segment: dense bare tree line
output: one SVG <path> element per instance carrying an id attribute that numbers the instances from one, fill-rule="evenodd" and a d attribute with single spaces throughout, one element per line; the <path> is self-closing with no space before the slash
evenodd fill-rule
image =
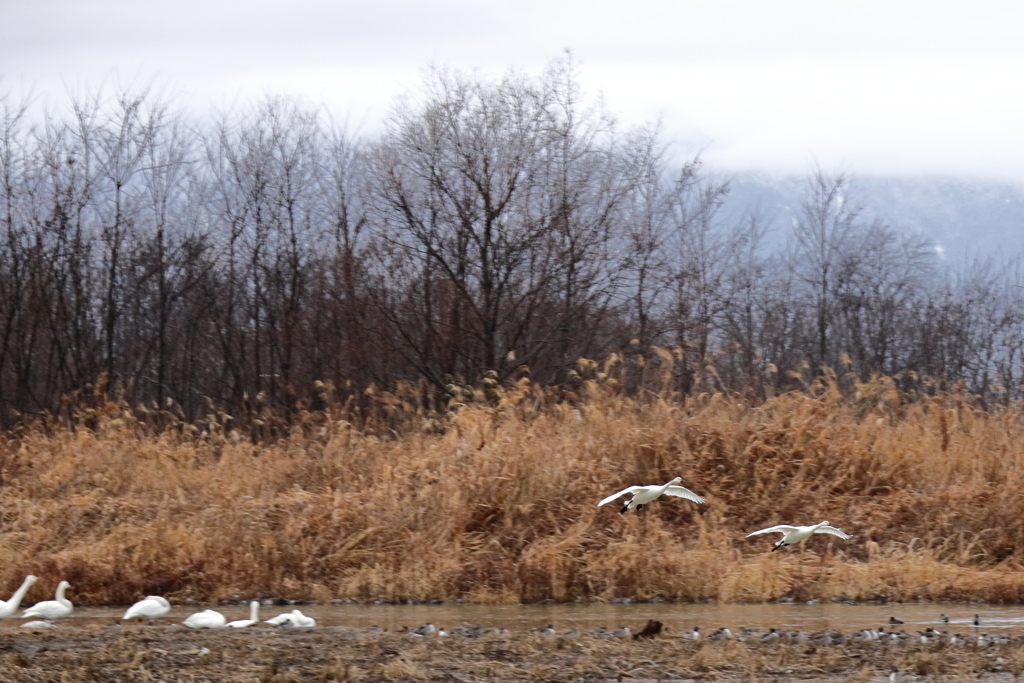
<path id="1" fill-rule="evenodd" d="M 316 108 L 278 97 L 207 122 L 185 120 L 170 104 L 145 89 L 77 99 L 68 112 L 34 117 L 29 103 L 5 95 L 0 104 L 0 391 L 8 422 L 21 413 L 57 412 L 63 397 L 103 378 L 134 403 L 176 404 L 192 419 L 208 405 L 242 406 L 260 402 L 290 411 L 315 398 L 318 379 L 342 393 L 419 377 L 436 387 L 475 381 L 490 369 L 507 379 L 528 370 L 540 382 L 572 385 L 578 358 L 620 353 L 630 391 L 643 379 L 644 356 L 668 364 L 678 391 L 727 390 L 758 394 L 807 382 L 820 367 L 957 382 L 994 399 L 1019 396 L 1024 367 L 1024 294 L 1016 260 L 1006 258 L 949 265 L 924 240 L 862 217 L 846 176 L 817 172 L 809 180 L 803 208 L 789 235 L 766 237 L 766 221 L 753 210 L 736 225 L 721 219 L 729 184 L 706 173 L 697 157 L 679 165 L 669 160 L 655 127 L 622 130 L 599 104 L 583 99 L 570 60 L 558 60 L 537 78 L 512 73 L 498 80 L 435 69 L 420 92 L 396 104 L 379 136 L 355 139 Z"/>

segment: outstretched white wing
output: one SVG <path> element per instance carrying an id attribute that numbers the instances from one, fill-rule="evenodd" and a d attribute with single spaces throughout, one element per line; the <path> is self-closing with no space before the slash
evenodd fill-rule
<path id="1" fill-rule="evenodd" d="M 779 533 L 788 534 L 797 529 L 797 527 L 786 525 L 777 525 L 772 527 L 759 530 L 751 533 L 746 536 L 748 538 L 752 536 L 769 533 Z"/>
<path id="2" fill-rule="evenodd" d="M 674 485 L 665 490 L 665 495 L 684 498 L 693 502 L 700 504 L 704 504 L 705 500 L 700 496 L 685 487 Z"/>
<path id="3" fill-rule="evenodd" d="M 641 486 L 631 486 L 603 499 L 602 501 L 598 503 L 598 506 L 602 506 L 627 494 L 631 494 L 647 487 Z"/>
<path id="4" fill-rule="evenodd" d="M 816 529 L 814 533 L 823 533 L 833 535 L 845 540 L 852 538 L 852 535 L 844 533 L 839 529 L 835 528 L 831 526 L 823 526 Z"/>

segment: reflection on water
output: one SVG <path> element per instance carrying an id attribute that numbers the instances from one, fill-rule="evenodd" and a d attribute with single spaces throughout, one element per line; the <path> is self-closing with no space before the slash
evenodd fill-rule
<path id="1" fill-rule="evenodd" d="M 428 623 L 450 627 L 465 623 L 507 628 L 518 633 L 553 623 L 557 629 L 573 628 L 585 632 L 600 626 L 641 628 L 649 618 L 660 620 L 676 634 L 699 625 L 706 634 L 719 627 L 784 628 L 811 632 L 830 628 L 848 633 L 863 628 L 879 628 L 916 632 L 929 626 L 947 631 L 1024 634 L 1024 608 L 959 604 L 934 604 L 845 605 L 828 603 L 824 604 L 762 604 L 748 605 L 726 604 L 613 604 L 495 606 L 467 605 L 305 605 L 298 608 L 324 626 L 380 627 L 391 630 Z M 76 608 L 74 614 L 60 621 L 61 626 L 80 624 L 118 621 L 126 608 Z M 205 606 L 176 606 L 161 623 L 180 621 Z M 249 618 L 247 605 L 214 607 L 230 620 Z M 264 620 L 283 612 L 292 611 L 293 607 L 261 606 L 260 619 Z M 1 628 L 18 627 L 23 620 L 9 619 L 0 622 Z M 890 617 L 904 621 L 903 626 L 889 626 Z M 976 629 L 972 624 L 975 613 L 979 615 L 981 627 Z M 949 624 L 940 623 L 940 613 L 949 617 Z"/>

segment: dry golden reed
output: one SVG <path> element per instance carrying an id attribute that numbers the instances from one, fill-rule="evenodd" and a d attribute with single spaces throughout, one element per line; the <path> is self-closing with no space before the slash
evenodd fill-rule
<path id="1" fill-rule="evenodd" d="M 712 393 L 680 401 L 627 399 L 610 384 L 582 383 L 575 404 L 551 401 L 548 393 L 524 380 L 498 394 L 455 404 L 448 416 L 421 414 L 398 393 L 373 396 L 387 410 L 358 424 L 330 412 L 302 417 L 275 441 L 255 441 L 223 415 L 212 415 L 200 432 L 184 425 L 156 430 L 135 412 L 113 403 L 95 408 L 87 430 L 54 423 L 8 436 L 0 447 L 0 586 L 12 591 L 29 572 L 41 577 L 26 601 L 44 598 L 60 578 L 70 580 L 78 604 L 127 603 L 149 593 L 204 600 L 261 594 L 310 599 L 417 600 L 458 598 L 483 602 L 639 599 L 752 601 L 819 598 L 1024 601 L 1024 428 L 1019 405 L 985 413 L 956 394 L 907 401 L 882 377 L 841 395 L 833 382 L 756 404 Z M 614 505 L 595 507 L 602 497 L 632 483 L 662 483 L 677 475 L 709 501 L 702 507 L 680 499 L 660 499 L 639 514 L 618 515 Z M 743 538 L 750 531 L 776 523 L 812 523 L 825 519 L 855 535 L 850 542 L 818 535 L 801 547 L 768 554 L 773 537 Z"/>

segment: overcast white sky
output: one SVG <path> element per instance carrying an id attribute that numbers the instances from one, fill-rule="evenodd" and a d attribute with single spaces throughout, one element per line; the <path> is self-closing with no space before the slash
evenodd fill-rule
<path id="1" fill-rule="evenodd" d="M 926 173 L 963 174 L 1024 181 L 1024 2 L 913 0 L 788 0 L 562 1 L 378 0 L 374 2 L 235 0 L 0 0 L 0 90 L 30 90 L 57 106 L 68 89 L 154 81 L 195 112 L 256 100 L 265 93 L 295 93 L 324 104 L 370 133 L 376 128 L 396 96 L 419 85 L 425 67 L 434 64 L 498 73 L 511 66 L 535 73 L 569 47 L 579 63 L 581 80 L 591 94 L 603 93 L 609 108 L 626 124 L 662 119 L 667 139 L 690 151 L 705 147 L 704 158 L 716 168 L 804 173 L 814 163 L 859 174 Z"/>

